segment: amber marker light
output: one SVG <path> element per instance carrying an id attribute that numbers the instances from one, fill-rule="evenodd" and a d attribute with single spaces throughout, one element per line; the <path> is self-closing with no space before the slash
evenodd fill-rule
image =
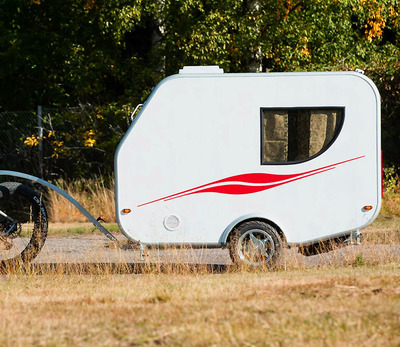
<path id="1" fill-rule="evenodd" d="M 131 209 L 122 209 L 122 213 L 127 214 L 129 214 L 131 211 Z"/>
<path id="2" fill-rule="evenodd" d="M 367 205 L 363 207 L 364 212 L 365 211 L 369 211 L 372 210 L 373 207 L 371 205 Z"/>

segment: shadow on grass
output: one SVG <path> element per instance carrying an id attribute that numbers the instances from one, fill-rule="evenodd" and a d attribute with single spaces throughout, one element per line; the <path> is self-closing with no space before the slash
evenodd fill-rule
<path id="1" fill-rule="evenodd" d="M 0 274 L 17 274 L 40 275 L 50 275 L 54 274 L 67 275 L 103 275 L 126 274 L 211 274 L 213 273 L 218 274 L 235 270 L 238 267 L 233 265 L 211 264 L 189 264 L 167 263 L 35 263 L 33 264 L 23 264 L 4 267 L 0 270 Z"/>

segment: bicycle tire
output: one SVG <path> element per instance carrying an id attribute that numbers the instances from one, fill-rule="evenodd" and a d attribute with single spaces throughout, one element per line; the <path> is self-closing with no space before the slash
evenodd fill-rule
<path id="1" fill-rule="evenodd" d="M 29 187 L 21 183 L 15 182 L 0 183 L 0 210 L 14 221 L 13 222 L 1 215 L 0 224 L 0 269 L 22 263 L 29 263 L 38 255 L 44 245 L 47 236 L 48 226 L 48 218 L 45 206 L 39 194 Z"/>

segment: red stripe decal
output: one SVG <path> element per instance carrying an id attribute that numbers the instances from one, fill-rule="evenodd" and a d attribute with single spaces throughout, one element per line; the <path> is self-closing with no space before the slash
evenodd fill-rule
<path id="1" fill-rule="evenodd" d="M 229 177 L 206 184 L 158 199 L 138 205 L 140 207 L 160 201 L 167 201 L 194 194 L 201 193 L 213 193 L 237 195 L 249 194 L 259 192 L 292 182 L 321 173 L 334 169 L 336 166 L 365 157 L 366 156 L 362 156 L 333 164 L 313 170 L 295 174 L 286 174 L 286 175 L 262 173 L 254 173 L 242 174 Z"/>

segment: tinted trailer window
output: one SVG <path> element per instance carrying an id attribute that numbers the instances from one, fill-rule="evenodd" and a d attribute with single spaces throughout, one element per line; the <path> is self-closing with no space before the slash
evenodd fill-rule
<path id="1" fill-rule="evenodd" d="M 283 109 L 279 108 L 270 109 L 268 108 L 261 108 L 262 126 L 261 125 L 262 152 L 262 164 L 299 162 L 306 160 L 319 154 L 326 150 L 333 142 L 340 131 L 343 121 L 344 110 L 340 108 L 330 109 L 290 108 Z"/>

